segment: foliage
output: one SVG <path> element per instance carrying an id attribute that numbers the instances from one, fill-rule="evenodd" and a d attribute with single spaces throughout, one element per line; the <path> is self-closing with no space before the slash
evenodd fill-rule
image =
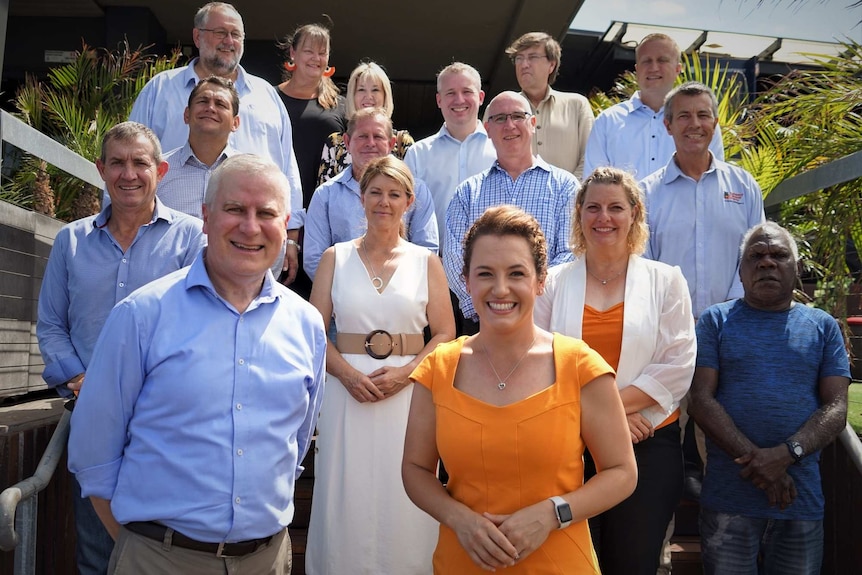
<path id="1" fill-rule="evenodd" d="M 50 69 L 44 82 L 30 75 L 16 93 L 15 105 L 20 119 L 92 162 L 98 157 L 103 136 L 112 126 L 128 118 L 134 99 L 149 79 L 156 74 L 176 66 L 181 53 L 176 49 L 170 56 L 157 56 L 145 53 L 145 48 L 132 49 L 125 42 L 115 51 L 84 45 L 72 63 Z M 25 154 L 11 182 L 0 194 L 0 198 L 68 221 L 94 213 L 98 208 L 98 190 L 34 157 Z"/>

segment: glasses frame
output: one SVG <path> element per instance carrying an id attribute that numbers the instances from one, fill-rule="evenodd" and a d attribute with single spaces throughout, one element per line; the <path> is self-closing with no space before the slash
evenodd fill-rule
<path id="1" fill-rule="evenodd" d="M 495 114 L 488 117 L 488 122 L 493 123 L 500 126 L 505 125 L 510 118 L 514 124 L 520 124 L 526 122 L 533 114 L 529 112 L 521 111 L 516 112 Z"/>
<path id="2" fill-rule="evenodd" d="M 245 38 L 245 34 L 237 30 L 231 31 L 226 30 L 222 28 L 213 29 L 205 28 L 198 28 L 199 31 L 209 32 L 213 34 L 220 42 L 226 39 L 229 35 L 233 41 L 239 42 L 243 42 Z"/>

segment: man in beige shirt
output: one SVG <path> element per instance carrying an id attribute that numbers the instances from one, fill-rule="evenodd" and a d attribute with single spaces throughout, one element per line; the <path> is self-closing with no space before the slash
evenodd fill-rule
<path id="1" fill-rule="evenodd" d="M 532 113 L 536 118 L 536 132 L 533 142 L 533 154 L 540 156 L 547 162 L 582 178 L 583 174 L 585 148 L 594 122 L 594 117 L 588 100 L 580 94 L 559 92 L 550 88 L 558 76 L 561 59 L 561 47 L 557 40 L 543 32 L 530 32 L 517 39 L 506 49 L 506 53 L 512 60 L 522 95 L 528 99 Z"/>

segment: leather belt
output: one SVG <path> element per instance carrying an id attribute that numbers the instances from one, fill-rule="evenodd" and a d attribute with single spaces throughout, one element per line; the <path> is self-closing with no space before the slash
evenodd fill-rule
<path id="1" fill-rule="evenodd" d="M 366 334 L 342 333 L 336 333 L 336 347 L 340 353 L 357 354 L 366 353 L 374 359 L 384 359 L 392 355 L 416 355 L 425 347 L 424 334 L 391 334 L 384 330 L 374 330 Z"/>
<path id="2" fill-rule="evenodd" d="M 218 557 L 238 557 L 250 554 L 269 544 L 275 535 L 264 538 L 231 543 L 221 542 L 222 543 L 203 542 L 192 539 L 168 527 L 151 521 L 145 522 L 131 522 L 123 525 L 129 530 L 137 534 L 162 543 L 167 543 L 168 530 L 171 531 L 169 544 L 188 549 L 216 555 Z"/>

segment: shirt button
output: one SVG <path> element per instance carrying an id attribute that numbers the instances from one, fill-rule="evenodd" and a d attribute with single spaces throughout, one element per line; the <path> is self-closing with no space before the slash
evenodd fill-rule
<path id="1" fill-rule="evenodd" d="M 239 359 L 239 363 L 240 365 L 244 365 L 244 359 Z"/>
<path id="2" fill-rule="evenodd" d="M 125 258 L 123 258 L 122 261 L 122 263 L 127 263 L 127 259 Z"/>
<path id="3" fill-rule="evenodd" d="M 238 410 L 242 410 L 243 407 L 241 403 L 237 403 L 239 404 L 236 404 L 236 409 Z"/>
<path id="4" fill-rule="evenodd" d="M 237 455 L 240 456 L 244 455 L 243 454 L 243 450 L 242 449 L 238 449 L 237 451 Z"/>
<path id="5" fill-rule="evenodd" d="M 119 284 L 119 288 L 120 286 L 121 288 L 125 286 L 125 283 L 124 282 L 120 282 Z"/>
<path id="6" fill-rule="evenodd" d="M 235 498 L 235 503 L 238 504 L 240 504 L 241 500 L 240 496 Z"/>
<path id="7" fill-rule="evenodd" d="M 542 126 L 538 125 L 536 127 L 537 131 L 539 129 L 541 129 L 541 127 Z"/>
<path id="8" fill-rule="evenodd" d="M 541 146 L 539 145 L 542 145 L 542 143 L 543 142 L 539 141 L 538 140 L 537 145 Z"/>

